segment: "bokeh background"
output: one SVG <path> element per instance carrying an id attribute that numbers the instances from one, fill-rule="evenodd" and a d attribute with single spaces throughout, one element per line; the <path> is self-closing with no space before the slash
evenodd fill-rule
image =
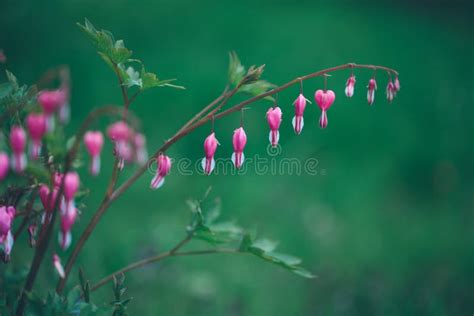
<path id="1" fill-rule="evenodd" d="M 280 84 L 306 73 L 348 62 L 380 64 L 398 69 L 402 88 L 393 105 L 387 103 L 384 96 L 387 74 L 379 72 L 375 106 L 366 106 L 365 87 L 372 71 L 358 70 L 355 96 L 351 100 L 342 95 L 349 71 L 336 72 L 329 80 L 329 87 L 337 92 L 337 100 L 329 112 L 329 127 L 322 131 L 317 125 L 319 112 L 314 104 L 307 107 L 305 129 L 298 138 L 291 129 L 292 103 L 299 91 L 296 86 L 278 95 L 284 114 L 281 135 L 282 153 L 275 158 L 318 159 L 318 175 L 257 175 L 252 169 L 244 176 L 185 176 L 174 170 L 161 191 L 148 190 L 151 175 L 146 175 L 109 209 L 78 260 L 89 278 L 94 281 L 131 261 L 169 248 L 182 238 L 190 216 L 185 200 L 200 197 L 212 185 L 211 199 L 221 198 L 223 219 L 233 219 L 263 236 L 279 240 L 279 250 L 304 258 L 304 265 L 319 277 L 313 280 L 304 279 L 252 257 L 225 255 L 173 259 L 128 274 L 127 283 L 134 300 L 130 305 L 131 315 L 471 315 L 474 311 L 474 201 L 473 12 L 469 1 L 198 1 L 116 0 L 20 1 L 4 0 L 0 12 L 0 44 L 8 58 L 8 66 L 23 82 L 33 83 L 48 69 L 62 63 L 70 66 L 73 80 L 72 104 L 73 116 L 68 130 L 71 134 L 88 112 L 100 104 L 121 102 L 115 77 L 74 23 L 88 17 L 97 27 L 111 30 L 153 71 L 163 78 L 176 78 L 187 90 L 157 89 L 145 92 L 133 106 L 133 111 L 142 118 L 150 153 L 198 110 L 219 94 L 226 83 L 228 52 L 235 49 L 244 64 L 266 64 L 265 79 Z M 245 122 L 248 138 L 247 155 L 267 156 L 268 129 L 264 114 L 269 104 L 260 101 L 246 113 Z M 111 157 L 104 160 L 102 176 L 94 180 L 81 170 L 83 184 L 92 188 L 80 221 L 74 229 L 76 236 L 85 226 L 102 196 L 111 168 Z M 210 127 L 203 127 L 168 150 L 174 159 L 188 158 L 194 161 L 202 157 L 202 142 Z M 220 157 L 230 156 L 232 131 L 239 123 L 239 114 L 216 122 Z M 32 253 L 24 243 L 17 242 L 15 265 L 26 265 Z M 36 289 L 51 286 L 56 277 L 51 267 L 45 266 Z M 305 82 L 305 93 L 309 98 L 324 82 L 319 78 Z M 106 287 L 93 295 L 95 301 L 111 300 L 112 292 Z M 121 179 L 134 172 L 128 167 Z M 196 241 L 193 247 L 208 247 Z"/>

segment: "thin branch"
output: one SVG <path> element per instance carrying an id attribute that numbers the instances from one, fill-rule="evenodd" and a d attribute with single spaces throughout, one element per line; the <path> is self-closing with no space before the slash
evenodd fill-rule
<path id="1" fill-rule="evenodd" d="M 228 253 L 234 253 L 232 254 L 243 253 L 238 250 L 227 248 L 216 248 L 218 249 L 197 250 L 193 251 L 179 252 L 167 252 L 154 256 L 138 261 L 124 267 L 105 277 L 98 282 L 90 288 L 91 292 L 96 290 L 108 282 L 112 280 L 114 276 L 119 274 L 123 274 L 127 272 L 162 260 L 166 258 L 173 257 L 182 256 L 205 255 L 209 254 Z"/>

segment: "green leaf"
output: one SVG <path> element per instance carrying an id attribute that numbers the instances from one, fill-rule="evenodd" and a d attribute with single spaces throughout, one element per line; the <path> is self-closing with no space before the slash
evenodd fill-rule
<path id="1" fill-rule="evenodd" d="M 85 19 L 84 25 L 77 23 L 79 27 L 93 42 L 102 58 L 109 64 L 109 62 L 116 64 L 120 64 L 125 62 L 132 56 L 133 52 L 125 47 L 123 40 L 119 40 L 115 41 L 112 33 L 106 30 L 97 30 L 92 24 L 89 20 Z"/>
<path id="2" fill-rule="evenodd" d="M 248 252 L 250 248 L 252 245 L 252 238 L 250 234 L 249 233 L 245 233 L 242 238 L 239 248 L 240 251 L 244 252 Z"/>
<path id="3" fill-rule="evenodd" d="M 12 86 L 13 90 L 18 90 L 19 87 L 17 79 L 15 75 L 11 72 L 7 70 L 5 70 L 7 78 L 9 82 Z"/>
<path id="4" fill-rule="evenodd" d="M 233 51 L 229 53 L 229 68 L 228 79 L 231 84 L 235 86 L 237 86 L 241 81 L 244 77 L 245 73 L 245 67 L 241 64 L 240 60 L 237 55 L 236 52 Z"/>
<path id="5" fill-rule="evenodd" d="M 265 252 L 270 252 L 274 250 L 278 244 L 277 242 L 269 239 L 259 239 L 254 242 L 253 242 L 252 246 L 263 250 Z"/>
<path id="6" fill-rule="evenodd" d="M 273 84 L 264 80 L 260 80 L 253 83 L 242 86 L 239 90 L 239 92 L 245 93 L 250 95 L 255 96 L 259 95 L 268 91 L 276 86 Z M 263 98 L 270 101 L 274 101 L 274 98 L 270 96 Z"/>
<path id="7" fill-rule="evenodd" d="M 180 89 L 185 89 L 184 87 L 176 85 L 169 83 L 174 81 L 177 79 L 172 79 L 160 80 L 155 73 L 146 72 L 145 67 L 142 67 L 141 74 L 142 86 L 142 90 L 144 90 L 155 87 L 164 87 L 166 86 L 175 88 Z"/>

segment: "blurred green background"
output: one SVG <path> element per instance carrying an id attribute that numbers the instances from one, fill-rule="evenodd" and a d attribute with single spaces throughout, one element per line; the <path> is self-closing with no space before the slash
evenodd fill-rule
<path id="1" fill-rule="evenodd" d="M 151 175 L 146 175 L 110 208 L 78 260 L 92 281 L 132 261 L 169 248 L 182 238 L 190 215 L 185 200 L 200 197 L 212 185 L 212 198 L 222 198 L 223 219 L 233 219 L 267 237 L 280 240 L 279 249 L 303 258 L 305 266 L 319 277 L 313 280 L 304 279 L 252 257 L 225 255 L 173 259 L 130 273 L 127 280 L 132 301 L 130 308 L 131 315 L 471 315 L 474 311 L 474 193 L 473 14 L 469 2 L 393 1 L 132 1 L 116 0 L 20 1 L 4 0 L 0 12 L 0 44 L 8 58 L 8 66 L 23 82 L 33 83 L 52 66 L 69 64 L 73 76 L 72 121 L 68 129 L 71 134 L 88 112 L 98 105 L 120 102 L 120 93 L 113 75 L 75 24 L 87 17 L 99 28 L 111 30 L 154 72 L 164 78 L 176 78 L 187 90 L 157 89 L 145 92 L 132 107 L 142 120 L 151 153 L 183 123 L 222 91 L 227 75 L 228 52 L 235 49 L 244 64 L 266 64 L 265 79 L 277 84 L 285 83 L 294 77 L 347 62 L 368 63 L 390 66 L 399 70 L 402 89 L 392 105 L 385 101 L 386 73 L 379 72 L 375 106 L 366 106 L 366 84 L 372 73 L 368 70 L 357 71 L 356 95 L 350 100 L 342 94 L 349 71 L 337 72 L 328 81 L 338 98 L 328 114 L 330 126 L 324 131 L 317 126 L 319 111 L 314 104 L 307 107 L 303 134 L 296 138 L 291 128 L 292 104 L 299 91 L 296 86 L 278 95 L 284 116 L 281 132 L 282 153 L 277 158 L 318 159 L 318 175 L 258 175 L 250 169 L 246 176 L 185 176 L 174 170 L 160 191 L 148 190 Z M 249 140 L 246 153 L 267 156 L 268 128 L 264 115 L 269 104 L 260 101 L 246 113 L 245 124 Z M 84 228 L 101 198 L 111 170 L 109 154 L 104 160 L 102 176 L 94 180 L 81 169 L 82 183 L 92 189 L 80 222 L 74 228 L 75 237 Z M 202 141 L 209 131 L 208 125 L 178 143 L 167 152 L 175 159 L 188 158 L 194 161 L 202 157 Z M 215 123 L 221 145 L 216 156 L 230 157 L 232 130 L 239 125 L 239 114 Z M 32 253 L 24 243 L 16 243 L 14 265 L 26 264 Z M 56 277 L 51 267 L 44 265 L 37 289 L 52 285 Z M 304 83 L 308 99 L 323 83 L 321 77 Z M 110 301 L 113 293 L 106 287 L 93 295 L 95 302 Z M 129 166 L 121 179 L 134 172 Z M 112 152 L 109 143 L 104 153 Z M 195 246 L 208 247 L 196 241 Z"/>

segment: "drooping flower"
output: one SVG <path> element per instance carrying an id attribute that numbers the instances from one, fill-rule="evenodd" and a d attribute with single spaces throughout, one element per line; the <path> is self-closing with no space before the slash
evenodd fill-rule
<path id="1" fill-rule="evenodd" d="M 240 169 L 244 162 L 245 158 L 245 156 L 243 152 L 245 148 L 247 141 L 247 137 L 243 127 L 241 127 L 235 130 L 234 129 L 233 138 L 233 147 L 234 151 L 231 157 L 232 161 L 234 165 L 237 169 Z"/>
<path id="2" fill-rule="evenodd" d="M 107 134 L 114 144 L 114 151 L 116 155 L 119 160 L 119 164 L 118 165 L 120 170 L 122 170 L 124 166 L 125 161 L 130 155 L 131 151 L 129 142 L 131 134 L 131 130 L 127 124 L 123 121 L 119 121 L 109 126 L 107 130 Z"/>
<path id="3" fill-rule="evenodd" d="M 368 104 L 371 105 L 373 104 L 375 96 L 375 90 L 377 90 L 377 86 L 376 82 L 374 78 L 373 78 L 369 80 L 367 96 Z"/>
<path id="4" fill-rule="evenodd" d="M 56 90 L 46 90 L 40 91 L 37 98 L 38 102 L 42 108 L 46 118 L 46 123 L 48 132 L 54 131 L 54 114 L 65 101 L 66 99 L 66 93 L 61 88 Z"/>
<path id="5" fill-rule="evenodd" d="M 139 133 L 136 133 L 133 138 L 135 150 L 135 159 L 138 164 L 143 165 L 148 162 L 148 153 L 146 145 L 146 139 L 144 135 Z"/>
<path id="6" fill-rule="evenodd" d="M 21 126 L 16 125 L 12 127 L 10 134 L 10 142 L 13 154 L 12 161 L 12 168 L 15 172 L 20 173 L 25 169 L 27 162 L 25 152 L 26 138 L 26 134 L 24 130 Z"/>
<path id="7" fill-rule="evenodd" d="M 80 181 L 78 174 L 75 172 L 68 172 L 64 177 L 64 183 L 63 194 L 64 202 L 61 208 L 62 213 L 65 214 L 72 210 L 75 210 L 75 200 L 74 202 L 75 195 L 79 187 Z"/>
<path id="8" fill-rule="evenodd" d="M 346 84 L 345 93 L 347 97 L 352 97 L 354 94 L 354 87 L 356 82 L 356 78 L 355 75 L 351 75 L 346 82 Z"/>
<path id="9" fill-rule="evenodd" d="M 150 188 L 154 189 L 158 189 L 159 188 L 164 184 L 165 178 L 169 173 L 171 168 L 171 159 L 167 156 L 163 154 L 159 154 L 159 155 L 156 160 L 157 165 L 157 169 L 156 173 L 151 182 L 150 187 Z"/>
<path id="10" fill-rule="evenodd" d="M 12 231 L 11 233 L 12 223 L 16 212 L 15 207 L 11 206 L 0 206 L 0 247 L 3 251 L 3 258 L 5 262 L 9 261 L 11 250 L 13 246 L 14 242 Z"/>
<path id="11" fill-rule="evenodd" d="M 400 90 L 400 83 L 398 77 L 399 76 L 396 76 L 394 82 L 395 93 L 399 92 Z"/>
<path id="12" fill-rule="evenodd" d="M 326 128 L 328 124 L 327 114 L 327 110 L 331 107 L 335 100 L 335 93 L 331 90 L 327 90 L 325 91 L 321 90 L 317 90 L 315 94 L 315 100 L 322 112 L 320 118 L 319 123 L 321 128 Z"/>
<path id="13" fill-rule="evenodd" d="M 70 207 L 61 212 L 61 222 L 60 229 L 58 237 L 60 246 L 63 250 L 67 249 L 70 245 L 72 240 L 71 234 L 71 230 L 73 225 L 74 224 L 77 217 L 77 209 L 74 207 Z"/>
<path id="14" fill-rule="evenodd" d="M 42 143 L 42 139 L 46 131 L 46 120 L 44 115 L 40 113 L 38 114 L 30 113 L 26 118 L 26 123 L 29 135 L 31 139 L 30 148 L 30 154 L 31 158 L 35 160 L 39 157 L 41 149 Z"/>
<path id="15" fill-rule="evenodd" d="M 202 160 L 201 164 L 204 171 L 207 175 L 211 174 L 215 167 L 215 162 L 214 157 L 217 147 L 219 143 L 215 136 L 215 132 L 213 132 L 205 139 L 204 144 L 205 157 Z"/>
<path id="16" fill-rule="evenodd" d="M 40 186 L 39 193 L 40 199 L 42 203 L 43 207 L 45 211 L 43 214 L 42 219 L 42 223 L 49 222 L 50 219 L 53 211 L 55 207 L 56 200 L 58 199 L 59 190 L 59 186 L 53 186 L 52 192 L 50 189 L 47 185 L 44 184 Z"/>
<path id="17" fill-rule="evenodd" d="M 64 278 L 65 276 L 65 272 L 63 267 L 61 263 L 61 261 L 58 255 L 54 253 L 52 257 L 53 265 L 60 278 Z"/>
<path id="18" fill-rule="evenodd" d="M 266 114 L 267 119 L 270 129 L 269 138 L 270 144 L 274 147 L 278 146 L 279 138 L 279 129 L 282 119 L 282 112 L 281 110 L 278 106 L 274 108 L 269 108 L 269 109 Z"/>
<path id="19" fill-rule="evenodd" d="M 9 160 L 8 155 L 4 152 L 0 152 L 0 181 L 1 181 L 7 176 L 9 168 Z"/>
<path id="20" fill-rule="evenodd" d="M 295 111 L 295 115 L 292 120 L 292 123 L 295 133 L 299 135 L 301 132 L 304 126 L 304 119 L 303 117 L 306 105 L 307 100 L 301 92 L 295 101 L 294 100 Z"/>
<path id="21" fill-rule="evenodd" d="M 392 80 L 390 80 L 387 85 L 386 90 L 386 95 L 387 99 L 389 102 L 390 103 L 392 102 L 396 93 L 396 91 L 393 83 Z"/>
<path id="22" fill-rule="evenodd" d="M 100 155 L 103 145 L 104 140 L 102 132 L 98 131 L 87 131 L 84 136 L 84 142 L 86 149 L 91 157 L 91 161 L 89 170 L 92 175 L 96 175 L 99 173 L 101 164 Z"/>

